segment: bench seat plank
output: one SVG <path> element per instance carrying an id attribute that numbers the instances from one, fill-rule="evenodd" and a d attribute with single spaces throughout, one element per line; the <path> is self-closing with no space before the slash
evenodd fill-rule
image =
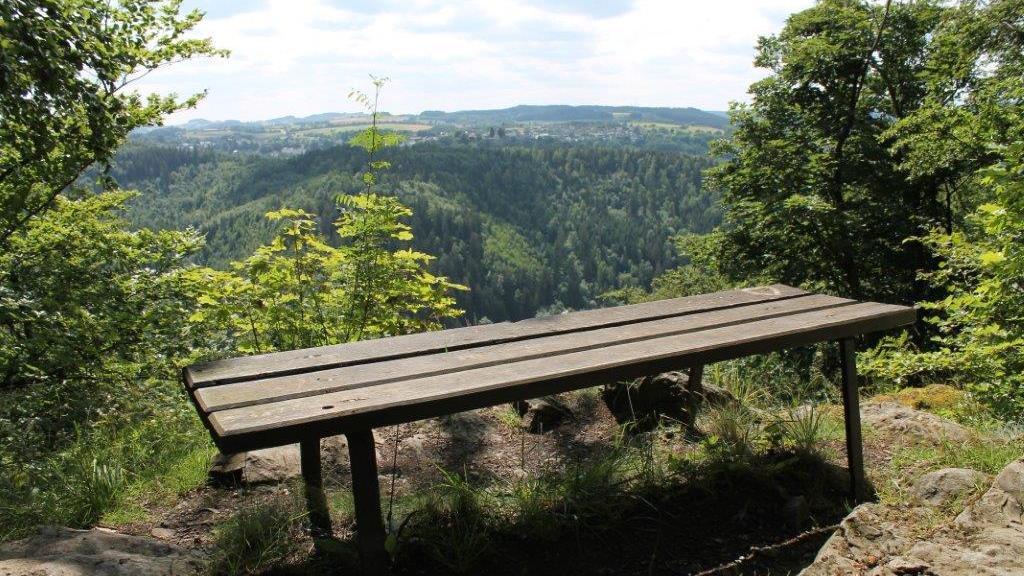
<path id="1" fill-rule="evenodd" d="M 221 384 L 334 368 L 348 365 L 434 353 L 550 335 L 611 326 L 802 296 L 808 292 L 784 285 L 779 284 L 609 308 L 584 311 L 520 321 L 428 332 L 307 349 L 272 353 L 217 361 L 194 365 L 184 371 L 185 385 L 192 389 Z"/>
<path id="2" fill-rule="evenodd" d="M 319 395 L 220 411 L 209 414 L 209 424 L 219 445 L 235 450 L 291 443 L 309 437 L 329 435 L 426 418 L 515 399 L 532 397 L 600 383 L 606 378 L 631 377 L 677 365 L 701 364 L 831 339 L 846 338 L 914 323 L 916 314 L 912 308 L 874 303 L 855 304 L 738 324 L 545 357 Z"/>
<path id="3" fill-rule="evenodd" d="M 557 355 L 700 330 L 738 324 L 790 314 L 853 304 L 857 301 L 830 296 L 809 294 L 805 296 L 629 324 L 471 348 L 443 353 L 349 366 L 320 371 L 200 388 L 194 394 L 202 410 L 208 413 L 224 410 L 358 388 L 409 379 L 462 371 L 494 365 Z"/>

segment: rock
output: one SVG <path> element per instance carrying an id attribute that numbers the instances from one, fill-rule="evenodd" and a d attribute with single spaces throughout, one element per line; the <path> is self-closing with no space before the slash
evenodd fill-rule
<path id="1" fill-rule="evenodd" d="M 170 529 L 162 527 L 155 527 L 151 529 L 150 534 L 152 537 L 162 540 L 173 540 L 175 537 L 175 532 Z"/>
<path id="2" fill-rule="evenodd" d="M 968 440 L 971 435 L 968 429 L 959 424 L 934 414 L 917 410 L 895 402 L 882 401 L 884 402 L 866 402 L 861 409 L 862 421 L 880 432 L 899 437 L 909 437 L 910 439 L 935 443 L 945 440 L 959 442 Z"/>
<path id="3" fill-rule="evenodd" d="M 441 417 L 438 421 L 440 425 L 456 443 L 465 442 L 482 442 L 491 432 L 489 421 L 477 410 L 472 411 L 460 412 Z"/>
<path id="4" fill-rule="evenodd" d="M 888 558 L 892 557 L 909 547 L 912 542 L 907 532 L 891 517 L 889 511 L 884 506 L 873 503 L 859 505 L 842 521 L 838 530 L 825 544 L 819 552 L 813 564 L 801 572 L 801 576 L 831 576 L 835 574 L 875 574 L 875 569 Z"/>
<path id="5" fill-rule="evenodd" d="M 726 405 L 734 404 L 738 402 L 735 396 L 728 390 L 705 382 L 702 386 L 702 399 L 704 404 L 711 407 L 716 407 Z"/>
<path id="6" fill-rule="evenodd" d="M 892 560 L 885 565 L 885 569 L 897 575 L 904 576 L 912 576 L 919 575 L 924 576 L 930 574 L 930 566 L 926 563 L 919 561 L 910 560 L 898 557 Z"/>
<path id="7" fill-rule="evenodd" d="M 421 433 L 417 433 L 405 438 L 400 441 L 400 452 L 411 453 L 415 459 L 420 460 L 427 458 L 427 439 L 425 435 Z"/>
<path id="8" fill-rule="evenodd" d="M 573 416 L 571 409 L 554 396 L 526 400 L 515 403 L 516 407 L 522 418 L 522 426 L 531 433 L 541 433 L 555 429 L 564 421 Z"/>
<path id="9" fill-rule="evenodd" d="M 0 545 L 0 576 L 184 576 L 198 574 L 203 567 L 203 558 L 196 553 L 165 542 L 144 537 L 126 535 L 100 529 L 78 530 L 67 528 L 43 527 L 37 534 L 25 539 Z"/>
<path id="10" fill-rule="evenodd" d="M 483 450 L 487 446 L 500 440 L 500 435 L 495 428 L 492 420 L 484 416 L 483 411 L 475 410 L 443 416 L 436 421 L 447 441 L 438 446 L 438 456 L 447 462 L 462 462 Z"/>
<path id="11" fill-rule="evenodd" d="M 996 478 L 987 492 L 977 501 L 965 509 L 951 525 L 941 530 L 932 538 L 915 544 L 907 554 L 928 563 L 936 574 L 967 574 L 989 576 L 1012 574 L 1024 574 L 1024 459 L 1009 464 Z"/>
<path id="12" fill-rule="evenodd" d="M 620 422 L 633 421 L 641 429 L 648 429 L 656 425 L 660 416 L 665 415 L 681 422 L 688 428 L 692 428 L 700 407 L 704 404 L 715 406 L 735 402 L 735 398 L 726 390 L 697 381 L 691 382 L 687 373 L 674 371 L 642 378 L 631 382 L 622 382 L 608 387 L 605 391 L 605 400 L 609 408 Z"/>
<path id="13" fill-rule="evenodd" d="M 929 516 L 926 508 L 887 508 L 877 504 L 859 505 L 843 522 L 840 529 L 826 543 L 811 566 L 807 567 L 801 574 L 807 576 L 830 576 L 834 574 L 861 574 L 873 576 L 892 576 L 913 574 L 952 576 L 987 576 L 1024 574 L 1024 459 L 1009 464 L 996 478 L 983 496 L 968 506 L 951 522 L 934 530 L 920 530 Z"/>
<path id="14" fill-rule="evenodd" d="M 298 445 L 289 445 L 247 452 L 244 462 L 244 466 L 241 472 L 242 482 L 246 484 L 255 484 L 280 482 L 301 475 L 300 452 Z"/>
<path id="15" fill-rule="evenodd" d="M 913 486 L 913 494 L 922 501 L 931 506 L 942 506 L 950 503 L 968 494 L 978 486 L 990 478 L 985 474 L 971 469 L 959 468 L 948 468 L 929 473 L 920 478 Z"/>
<path id="16" fill-rule="evenodd" d="M 243 484 L 250 485 L 280 482 L 301 476 L 300 451 L 298 444 L 283 446 L 227 455 L 219 454 L 210 469 L 210 477 L 213 482 L 219 485 L 231 486 Z M 345 467 L 349 466 L 347 441 L 345 437 L 340 435 L 321 439 L 321 458 L 325 467 Z"/>

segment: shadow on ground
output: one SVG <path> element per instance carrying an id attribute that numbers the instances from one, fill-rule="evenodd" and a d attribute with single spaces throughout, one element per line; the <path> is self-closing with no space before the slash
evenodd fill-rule
<path id="1" fill-rule="evenodd" d="M 845 471 L 812 455 L 780 453 L 679 467 L 650 485 L 634 481 L 629 489 L 588 469 L 584 478 L 574 478 L 571 469 L 544 485 L 532 484 L 535 495 L 511 494 L 515 505 L 490 500 L 483 491 L 464 485 L 447 486 L 427 505 L 412 515 L 401 536 L 392 573 L 415 575 L 451 574 L 538 575 L 595 574 L 693 574 L 725 564 L 749 553 L 752 547 L 762 547 L 789 540 L 815 527 L 836 524 L 847 512 Z M 721 574 L 789 574 L 809 564 L 829 533 L 823 533 L 777 549 L 759 553 L 738 568 L 726 570 Z M 273 570 L 271 574 L 358 574 L 355 551 L 348 541 L 336 541 L 322 548 L 322 554 Z"/>

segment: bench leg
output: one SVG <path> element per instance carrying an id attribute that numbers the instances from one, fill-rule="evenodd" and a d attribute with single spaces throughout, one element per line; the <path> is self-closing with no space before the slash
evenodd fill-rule
<path id="1" fill-rule="evenodd" d="M 386 534 L 382 519 L 374 437 L 371 430 L 347 433 L 351 465 L 352 487 L 356 520 L 356 536 L 363 567 L 364 574 L 375 576 L 386 573 L 390 562 L 385 547 Z"/>
<path id="2" fill-rule="evenodd" d="M 863 459 L 856 361 L 856 347 L 855 340 L 851 338 L 839 341 L 842 375 L 842 392 L 844 408 L 846 439 L 848 463 L 851 479 L 851 494 L 855 502 L 864 502 L 867 496 Z"/>
<path id="3" fill-rule="evenodd" d="M 703 379 L 704 365 L 691 366 L 688 372 L 688 377 L 686 401 L 686 416 L 683 423 L 686 431 L 692 433 L 695 429 L 695 424 L 697 416 L 705 401 L 705 397 L 703 385 Z"/>
<path id="4" fill-rule="evenodd" d="M 322 538 L 329 538 L 333 535 L 330 516 L 325 493 L 323 489 L 320 444 L 320 439 L 304 441 L 300 443 L 300 466 L 304 482 L 305 495 L 312 535 L 315 541 Z"/>

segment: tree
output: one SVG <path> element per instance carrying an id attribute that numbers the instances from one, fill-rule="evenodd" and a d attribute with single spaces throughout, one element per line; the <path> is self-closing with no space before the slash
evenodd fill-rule
<path id="1" fill-rule="evenodd" d="M 878 5 L 852 0 L 826 0 L 789 18 L 781 34 L 760 39 L 755 62 L 772 74 L 751 86 L 752 103 L 731 107 L 734 134 L 715 148 L 727 161 L 709 172 L 711 187 L 721 193 L 726 222 L 720 260 L 734 280 L 763 275 L 782 281 L 854 297 L 910 302 L 927 296 L 927 285 L 917 280 L 916 271 L 935 267 L 922 245 L 905 240 L 922 234 L 949 214 L 942 190 L 947 174 L 915 174 L 905 169 L 901 149 L 889 147 L 884 136 L 892 126 L 921 106 L 927 91 L 926 64 L 930 38 L 945 11 L 936 1 Z"/>
<path id="2" fill-rule="evenodd" d="M 922 345 L 913 345 L 905 336 L 886 340 L 867 361 L 865 373 L 905 383 L 930 380 L 960 384 L 989 405 L 1000 417 L 1020 421 L 1024 412 L 1024 279 L 1024 30 L 1024 3 L 1020 0 L 996 0 L 985 3 L 966 2 L 949 13 L 935 33 L 934 49 L 928 63 L 928 92 L 925 104 L 892 127 L 887 135 L 903 154 L 905 169 L 915 175 L 955 175 L 955 193 L 980 204 L 961 227 L 951 230 L 939 224 L 921 238 L 941 264 L 921 277 L 942 293 L 942 297 L 921 303 L 934 336 Z"/>
<path id="3" fill-rule="evenodd" d="M 397 134 L 383 132 L 378 128 L 379 93 L 387 80 L 373 78 L 374 96 L 355 91 L 352 96 L 371 112 L 371 125 L 351 139 L 351 144 L 367 153 L 366 168 L 362 175 L 363 193 L 355 195 L 338 194 L 335 199 L 342 212 L 334 224 L 342 246 L 332 247 L 319 231 L 314 215 L 303 210 L 285 208 L 266 214 L 269 220 L 285 222 L 273 240 L 242 261 L 233 263 L 231 273 L 199 268 L 192 273 L 196 286 L 201 287 L 200 306 L 190 319 L 197 324 L 225 334 L 234 348 L 247 354 L 302 348 L 441 328 L 443 320 L 461 315 L 450 292 L 466 288 L 428 272 L 427 265 L 434 257 L 410 248 L 396 248 L 413 240 L 411 229 L 403 220 L 413 213 L 395 198 L 375 193 L 380 173 L 391 165 L 378 157 L 379 152 L 402 141 Z"/>
<path id="4" fill-rule="evenodd" d="M 166 114 L 194 105 L 203 95 L 181 98 L 126 91 L 134 81 L 165 65 L 201 55 L 227 55 L 213 47 L 209 39 L 193 39 L 184 37 L 202 18 L 201 11 L 180 14 L 181 0 L 125 0 L 114 2 L 99 0 L 6 0 L 0 4 L 0 202 L 0 246 L 8 247 L 11 236 L 24 228 L 32 218 L 54 207 L 58 197 L 93 164 L 107 165 L 115 151 L 134 128 L 161 123 Z"/>

